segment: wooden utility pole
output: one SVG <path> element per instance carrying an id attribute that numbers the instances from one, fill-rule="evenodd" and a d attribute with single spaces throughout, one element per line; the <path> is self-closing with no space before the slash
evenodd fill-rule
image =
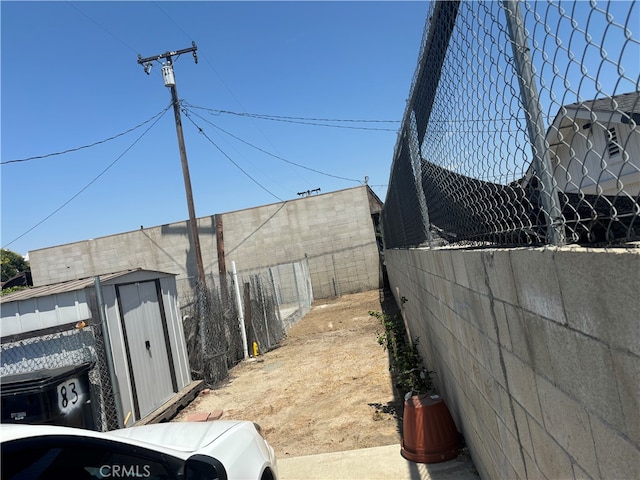
<path id="1" fill-rule="evenodd" d="M 227 274 L 224 242 L 223 218 L 221 214 L 215 214 L 215 220 L 216 240 L 219 275 L 221 288 L 221 292 L 223 299 L 223 304 L 225 308 L 228 301 Z"/>
<path id="2" fill-rule="evenodd" d="M 165 58 L 167 62 L 162 64 L 162 73 L 165 86 L 171 88 L 171 94 L 182 166 L 189 216 L 190 236 L 192 248 L 196 259 L 198 278 L 198 282 L 201 287 L 206 287 L 206 281 L 199 238 L 198 229 L 192 192 L 190 176 L 183 134 L 179 102 L 173 68 L 173 58 L 185 53 L 192 53 L 196 64 L 197 63 L 196 46 L 195 42 L 192 42 L 192 47 L 176 51 L 168 52 L 151 57 L 143 58 L 138 54 L 138 63 L 144 67 L 145 73 L 149 74 L 154 61 L 160 61 Z"/>

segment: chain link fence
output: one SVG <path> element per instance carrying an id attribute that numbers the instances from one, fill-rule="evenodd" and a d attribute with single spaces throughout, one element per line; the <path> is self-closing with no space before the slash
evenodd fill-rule
<path id="1" fill-rule="evenodd" d="M 92 398 L 94 419 L 97 429 L 101 431 L 109 431 L 119 428 L 119 423 L 115 397 L 107 362 L 107 355 L 103 329 L 101 324 L 95 324 L 91 328 L 95 353 L 95 366 L 89 373 L 89 379 L 92 389 Z"/>
<path id="2" fill-rule="evenodd" d="M 253 347 L 254 341 L 260 354 L 276 347 L 286 334 L 287 329 L 309 311 L 313 299 L 308 261 L 302 261 L 255 270 L 237 272 L 237 289 L 232 275 L 228 275 L 203 289 L 182 307 L 183 321 L 193 379 L 202 379 L 208 385 L 214 386 L 227 378 L 229 369 L 245 358 L 245 350 L 250 355 L 254 354 Z M 241 315 L 244 323 L 244 337 L 241 327 Z"/>
<path id="3" fill-rule="evenodd" d="M 260 319 L 259 324 L 263 324 L 264 328 L 256 327 L 257 331 L 262 333 L 258 334 L 259 344 L 269 346 L 273 344 L 272 338 L 276 338 L 278 342 L 287 330 L 310 310 L 313 299 L 313 291 L 308 260 L 306 258 L 301 261 L 273 266 L 268 268 L 238 273 L 246 284 L 250 282 L 253 299 L 260 301 L 252 309 L 254 317 L 257 310 Z"/>
<path id="4" fill-rule="evenodd" d="M 628 244 L 640 237 L 640 97 L 639 93 L 640 51 L 640 5 L 636 2 L 504 1 L 449 1 L 432 3 L 422 42 L 419 59 L 396 147 L 382 221 L 386 248 L 452 244 L 475 245 L 560 245 L 574 243 L 594 246 Z"/>
<path id="5" fill-rule="evenodd" d="M 48 335 L 23 339 L 10 342 L 2 343 L 0 372 L 1 376 L 20 374 L 42 369 L 51 369 L 95 361 L 95 345 L 93 333 L 91 327 L 82 330 L 76 329 Z"/>
<path id="6" fill-rule="evenodd" d="M 231 278 L 224 276 L 218 284 L 199 289 L 190 300 L 181 309 L 183 316 L 183 324 L 192 376 L 193 380 L 204 380 L 207 385 L 214 385 L 227 378 L 229 369 L 238 363 L 243 357 L 243 352 L 236 300 L 233 296 L 233 287 Z"/>
<path id="7" fill-rule="evenodd" d="M 118 427 L 118 421 L 112 388 L 106 361 L 105 345 L 100 324 L 93 324 L 80 328 L 73 328 L 65 331 L 15 340 L 2 343 L 0 353 L 0 376 L 4 377 L 35 372 L 45 369 L 54 369 L 85 364 L 92 364 L 88 374 L 93 425 L 97 431 L 108 431 Z"/>

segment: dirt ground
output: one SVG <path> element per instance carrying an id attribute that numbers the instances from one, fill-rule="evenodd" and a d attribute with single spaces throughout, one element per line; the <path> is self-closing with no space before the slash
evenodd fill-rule
<path id="1" fill-rule="evenodd" d="M 383 330 L 378 320 L 370 316 L 368 311 L 382 311 L 381 293 L 377 290 L 316 302 L 306 316 L 293 326 L 279 348 L 244 362 L 232 369 L 229 380 L 206 394 L 202 393 L 172 420 L 181 421 L 191 414 L 223 410 L 222 419 L 240 419 L 254 421 L 261 425 L 266 437 L 279 458 L 291 457 L 388 445 L 400 443 L 399 425 L 396 411 L 402 406 L 394 398 L 387 353 L 377 342 L 377 333 Z"/>

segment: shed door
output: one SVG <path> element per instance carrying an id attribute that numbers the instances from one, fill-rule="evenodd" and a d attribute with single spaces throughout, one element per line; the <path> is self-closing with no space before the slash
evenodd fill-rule
<path id="1" fill-rule="evenodd" d="M 160 308 L 156 282 L 148 281 L 126 285 L 122 285 L 117 287 L 123 321 L 123 328 L 125 340 L 127 344 L 127 355 L 129 363 L 129 368 L 133 378 L 133 388 L 137 419 L 142 418 L 170 399 L 174 392 L 171 367 L 169 359 L 171 355 L 167 343 L 167 331 L 165 321 Z"/>

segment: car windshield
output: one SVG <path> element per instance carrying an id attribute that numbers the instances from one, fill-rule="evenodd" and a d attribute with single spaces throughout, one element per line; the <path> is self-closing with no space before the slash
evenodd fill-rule
<path id="1" fill-rule="evenodd" d="M 50 479 L 62 480 L 103 479 L 132 479 L 167 480 L 179 478 L 184 464 L 182 460 L 163 454 L 138 447 L 101 439 L 57 437 L 52 436 L 33 439 L 23 439 L 2 443 L 2 480 L 21 480 Z"/>

